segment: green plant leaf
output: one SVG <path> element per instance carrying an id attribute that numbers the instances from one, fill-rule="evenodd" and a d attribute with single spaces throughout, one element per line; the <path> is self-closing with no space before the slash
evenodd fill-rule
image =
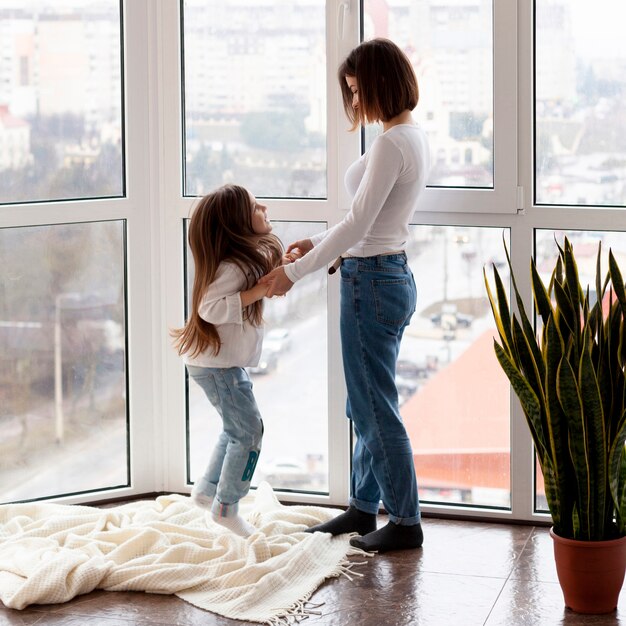
<path id="1" fill-rule="evenodd" d="M 494 277 L 496 288 L 496 292 L 499 312 L 502 323 L 502 328 L 506 337 L 506 343 L 512 352 L 514 351 L 514 347 L 511 329 L 511 313 L 506 293 L 506 290 L 499 274 L 494 265 Z"/>
<path id="2" fill-rule="evenodd" d="M 577 505 L 580 523 L 580 534 L 577 538 L 589 540 L 593 537 L 593 522 L 591 514 L 591 493 L 590 472 L 585 424 L 582 409 L 582 402 L 575 374 L 568 360 L 563 358 L 558 366 L 557 379 L 557 394 L 567 421 L 568 439 L 568 446 L 578 490 Z"/>
<path id="3" fill-rule="evenodd" d="M 511 267 L 511 279 L 523 332 L 526 337 L 528 347 L 531 353 L 536 366 L 543 381 L 545 375 L 543 361 L 541 357 L 541 352 L 537 343 L 536 335 L 533 327 L 526 312 L 523 300 L 520 295 L 514 275 Z M 510 260 L 505 243 L 505 249 L 508 261 Z M 531 258 L 531 272 L 533 263 Z M 545 289 L 542 284 L 543 290 L 545 294 Z M 548 300 L 548 308 L 550 304 Z"/>
<path id="4" fill-rule="evenodd" d="M 619 487 L 619 505 L 616 509 L 616 522 L 618 529 L 618 533 L 622 535 L 626 534 L 626 453 L 623 449 L 622 453 L 620 469 Z M 613 507 L 611 509 L 608 516 L 612 520 Z"/>
<path id="5" fill-rule="evenodd" d="M 555 244 L 558 250 L 559 256 L 562 258 L 564 255 L 564 249 L 558 242 L 555 235 L 554 239 L 555 243 Z M 568 239 L 566 235 L 564 238 L 564 242 L 568 242 Z"/>
<path id="6" fill-rule="evenodd" d="M 598 244 L 598 249 L 596 261 L 596 275 L 595 279 L 596 293 L 596 302 L 601 303 L 603 298 L 604 292 L 600 281 L 601 279 L 601 240 Z"/>
<path id="7" fill-rule="evenodd" d="M 566 530 L 562 527 L 561 520 L 561 502 L 559 490 L 558 490 L 553 466 L 550 457 L 546 454 L 543 458 L 539 457 L 539 462 L 544 481 L 545 494 L 555 530 L 561 536 L 565 536 Z M 568 522 L 567 528 L 571 527 L 571 522 Z"/>
<path id="8" fill-rule="evenodd" d="M 563 258 L 564 254 L 562 249 L 559 246 L 559 253 L 560 255 L 557 260 L 554 272 L 554 276 L 552 282 L 558 282 L 563 284 Z"/>
<path id="9" fill-rule="evenodd" d="M 545 413 L 545 396 L 543 388 L 544 374 L 543 362 L 534 337 L 535 336 L 531 336 L 530 341 L 516 317 L 513 317 L 513 337 L 516 347 L 517 360 L 516 364 L 521 373 L 526 379 L 536 395 L 540 404 L 540 412 Z"/>
<path id="10" fill-rule="evenodd" d="M 543 368 L 544 368 L 540 350 L 537 344 L 537 338 L 533 327 L 527 314 L 523 299 L 520 294 L 512 267 L 509 252 L 503 237 L 503 244 L 510 272 L 511 282 L 515 296 L 518 311 L 524 333 L 527 339 L 528 345 L 537 366 L 542 377 L 544 376 Z M 531 271 L 534 264 L 531 258 Z M 548 297 L 548 308 L 550 311 L 550 303 Z M 545 295 L 545 287 L 541 284 L 544 293 Z"/>
<path id="11" fill-rule="evenodd" d="M 491 307 L 492 313 L 500 339 L 502 342 L 505 350 L 511 355 L 513 354 L 513 347 L 508 343 L 509 339 L 509 335 L 506 331 L 499 311 L 499 307 L 496 303 L 490 288 L 490 287 L 487 277 L 486 270 L 483 266 L 483 272 L 485 285 L 489 302 Z M 497 269 L 494 264 L 493 269 L 494 274 L 497 273 Z M 507 311 L 508 313 L 508 306 Z"/>
<path id="12" fill-rule="evenodd" d="M 626 329 L 624 324 L 620 318 L 619 331 L 619 337 L 617 353 L 617 360 L 622 372 L 626 363 Z M 620 312 L 620 317 L 623 317 L 623 313 Z"/>
<path id="13" fill-rule="evenodd" d="M 557 303 L 555 319 L 565 343 L 570 336 L 576 339 L 576 326 L 575 319 L 578 313 L 573 307 L 569 294 L 559 282 L 554 282 L 554 288 L 555 298 Z"/>
<path id="14" fill-rule="evenodd" d="M 580 307 L 582 288 L 580 284 L 577 266 L 573 253 L 573 247 L 567 238 L 565 238 L 564 253 L 566 289 L 569 295 L 572 309 L 575 314 L 573 320 L 574 325 L 573 330 L 575 337 L 579 337 L 580 333 L 580 317 L 579 313 Z"/>
<path id="15" fill-rule="evenodd" d="M 548 318 L 553 314 L 552 305 L 549 294 L 540 277 L 535 264 L 534 260 L 531 260 L 531 274 L 532 288 L 535 305 L 537 311 L 541 317 L 543 325 L 547 325 Z"/>
<path id="16" fill-rule="evenodd" d="M 585 328 L 584 346 L 581 356 L 578 381 L 582 403 L 585 425 L 586 450 L 588 455 L 588 465 L 590 489 L 590 516 L 597 519 L 597 524 L 591 524 L 591 539 L 597 539 L 603 537 L 605 532 L 603 516 L 595 517 L 595 511 L 605 511 L 607 492 L 608 446 L 602 397 L 595 369 L 591 359 L 590 346 L 590 328 Z"/>
<path id="17" fill-rule="evenodd" d="M 509 380 L 517 397 L 518 397 L 528 424 L 535 446 L 539 452 L 540 459 L 549 454 L 548 450 L 545 444 L 546 439 L 543 430 L 541 415 L 541 406 L 536 394 L 525 378 L 523 377 L 515 363 L 503 348 L 494 339 L 494 349 L 497 358 L 505 374 Z"/>
<path id="18" fill-rule="evenodd" d="M 620 270 L 611 250 L 609 248 L 609 272 L 613 288 L 624 313 L 626 313 L 626 292 L 624 288 L 624 284 Z"/>
<path id="19" fill-rule="evenodd" d="M 546 381 L 544 385 L 546 396 L 546 419 L 545 432 L 547 432 L 547 444 L 554 468 L 557 487 L 561 496 L 561 522 L 568 533 L 566 536 L 570 536 L 571 530 L 566 526 L 574 500 L 570 492 L 573 487 L 568 481 L 574 481 L 573 470 L 569 465 L 569 458 L 567 428 L 567 422 L 557 392 L 558 369 L 561 361 L 565 355 L 565 347 L 557 326 L 551 316 L 546 327 L 545 339 Z"/>
<path id="20" fill-rule="evenodd" d="M 609 461 L 609 482 L 611 494 L 617 513 L 621 519 L 618 523 L 623 528 L 626 518 L 626 513 L 623 508 L 624 505 L 622 492 L 626 483 L 626 478 L 623 465 L 624 449 L 626 438 L 626 412 L 624 412 L 617 427 L 615 437 L 610 444 Z"/>
<path id="21" fill-rule="evenodd" d="M 612 302 L 612 290 L 610 290 L 610 298 L 611 304 L 608 317 L 605 326 L 605 334 L 606 338 L 605 345 L 608 376 L 608 386 L 610 390 L 607 400 L 608 410 L 605 415 L 605 427 L 607 431 L 609 442 L 614 437 L 617 424 L 623 412 L 623 396 L 621 384 L 623 383 L 624 374 L 619 357 L 621 328 L 623 324 L 623 317 L 619 302 Z"/>

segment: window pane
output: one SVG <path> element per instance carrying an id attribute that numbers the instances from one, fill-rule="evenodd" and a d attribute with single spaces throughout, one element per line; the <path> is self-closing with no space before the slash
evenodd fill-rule
<path id="1" fill-rule="evenodd" d="M 127 485 L 129 481 L 125 351 L 125 224 L 122 220 L 96 223 L 0 229 L 0 379 L 0 502 L 32 499 Z"/>
<path id="2" fill-rule="evenodd" d="M 185 144 L 185 195 L 202 195 L 218 185 L 234 181 L 253 190 L 258 197 L 326 197 L 326 99 L 325 2 L 321 0 L 298 2 L 242 3 L 235 0 L 184 0 L 184 102 Z"/>
<path id="3" fill-rule="evenodd" d="M 626 106 L 623 101 L 626 90 L 626 49 L 624 45 L 623 26 L 626 20 L 626 4 L 612 0 L 593 2 L 582 0 L 536 0 L 536 50 L 535 67 L 536 91 L 535 122 L 536 202 L 540 204 L 594 205 L 607 206 L 626 205 Z"/>
<path id="4" fill-rule="evenodd" d="M 608 254 L 610 248 L 617 262 L 623 273 L 626 266 L 626 232 L 600 231 L 588 231 L 574 230 L 560 231 L 536 229 L 535 234 L 535 260 L 538 271 L 544 284 L 548 287 L 550 278 L 558 257 L 556 242 L 562 247 L 565 235 L 569 239 L 573 247 L 579 275 L 579 279 L 584 291 L 589 288 L 591 307 L 597 301 L 596 286 L 595 280 L 598 245 L 601 241 L 602 248 L 601 263 L 601 274 L 603 282 L 608 270 Z M 543 480 L 538 462 L 536 468 L 536 487 L 535 508 L 543 513 L 548 511 Z M 603 309 L 608 310 L 609 294 L 607 289 L 603 303 Z M 537 318 L 537 325 L 541 323 L 541 318 Z"/>
<path id="5" fill-rule="evenodd" d="M 10 0 L 2 3 L 0 17 L 0 203 L 120 196 L 124 193 L 122 150 L 120 3 L 116 0 L 68 1 L 61 3 L 48 0 Z"/>
<path id="6" fill-rule="evenodd" d="M 412 443 L 421 500 L 509 508 L 510 501 L 510 388 L 493 352 L 493 339 L 497 334 L 483 282 L 483 265 L 495 263 L 506 287 L 509 281 L 500 228 L 412 226 L 412 238 L 407 246 L 409 262 L 416 279 L 418 294 L 417 309 L 404 335 L 397 368 L 396 382 L 400 393 L 401 413 Z M 485 389 L 489 389 L 489 402 L 485 403 Z"/>
<path id="7" fill-rule="evenodd" d="M 265 332 L 261 360 L 258 367 L 248 369 L 265 428 L 261 454 L 253 480 L 253 486 L 266 479 L 275 489 L 302 490 L 320 492 L 328 492 L 328 400 L 326 270 L 322 269 L 297 282 L 285 298 L 265 299 Z M 189 458 L 189 479 L 194 482 L 202 475 L 209 460 L 209 456 L 222 429 L 221 418 L 198 386 L 191 379 L 188 384 Z M 274 231 L 286 245 L 296 240 L 309 237 L 324 230 L 324 225 L 314 223 L 274 222 Z M 193 259 L 188 251 L 187 293 L 193 283 Z"/>
<path id="8" fill-rule="evenodd" d="M 391 39 L 401 47 L 411 60 L 417 76 L 420 90 L 420 100 L 413 116 L 427 133 L 430 141 L 432 168 L 428 182 L 429 186 L 475 187 L 493 187 L 493 17 L 492 0 L 472 0 L 460 2 L 442 2 L 438 0 L 390 0 L 384 3 L 373 0 L 364 0 L 364 38 L 384 37 Z M 371 130 L 366 137 L 366 147 L 370 144 L 373 137 Z"/>

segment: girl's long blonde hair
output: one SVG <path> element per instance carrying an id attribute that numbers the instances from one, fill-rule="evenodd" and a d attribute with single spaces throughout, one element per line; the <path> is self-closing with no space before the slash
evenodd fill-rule
<path id="1" fill-rule="evenodd" d="M 280 264 L 282 255 L 282 244 L 274 234 L 256 234 L 252 225 L 253 208 L 250 194 L 245 188 L 235 185 L 224 185 L 202 198 L 193 213 L 188 230 L 188 238 L 195 266 L 191 308 L 185 327 L 170 331 L 179 355 L 187 353 L 192 358 L 210 348 L 217 355 L 221 347 L 219 335 L 214 325 L 202 319 L 198 312 L 203 296 L 215 278 L 219 265 L 226 261 L 236 264 L 246 276 L 246 289 L 253 287 L 260 278 Z M 262 321 L 262 299 L 246 307 L 243 317 L 258 326 Z"/>

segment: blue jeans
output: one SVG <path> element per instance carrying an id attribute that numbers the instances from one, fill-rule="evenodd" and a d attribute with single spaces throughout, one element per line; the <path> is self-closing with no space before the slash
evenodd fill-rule
<path id="1" fill-rule="evenodd" d="M 340 324 L 344 371 L 347 388 L 347 416 L 352 422 L 357 438 L 353 455 L 350 504 L 367 513 L 377 513 L 381 499 L 391 521 L 401 525 L 414 525 L 420 521 L 418 494 L 411 444 L 400 416 L 395 374 L 401 339 L 416 307 L 416 286 L 404 253 L 361 258 L 344 258 L 341 267 L 341 301 Z"/>
<path id="2" fill-rule="evenodd" d="M 197 487 L 200 492 L 207 496 L 215 498 L 212 505 L 212 514 L 221 517 L 231 517 L 238 514 L 238 501 L 247 494 L 260 452 L 263 429 L 263 423 L 252 390 L 252 384 L 246 370 L 240 367 L 220 368 L 208 368 L 186 365 L 189 374 L 203 390 L 222 418 L 223 428 L 204 474 L 199 480 Z"/>

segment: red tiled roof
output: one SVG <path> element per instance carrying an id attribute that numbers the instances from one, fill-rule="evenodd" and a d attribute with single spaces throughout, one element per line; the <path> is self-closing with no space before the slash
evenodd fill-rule
<path id="1" fill-rule="evenodd" d="M 423 487 L 472 489 L 474 486 L 510 490 L 510 386 L 494 354 L 493 345 L 495 330 L 488 330 L 478 337 L 461 356 L 434 376 L 400 409 L 412 444 L 418 484 Z"/>
<path id="2" fill-rule="evenodd" d="M 449 452 L 453 450 L 509 450 L 510 386 L 496 358 L 493 347 L 493 338 L 497 335 L 495 330 L 487 330 L 473 342 L 461 356 L 434 376 L 401 407 L 401 413 L 416 453 L 437 450 Z"/>
<path id="3" fill-rule="evenodd" d="M 11 115 L 8 109 L 8 105 L 0 105 L 0 124 L 6 128 L 13 128 L 29 126 L 28 122 L 20 118 Z"/>

